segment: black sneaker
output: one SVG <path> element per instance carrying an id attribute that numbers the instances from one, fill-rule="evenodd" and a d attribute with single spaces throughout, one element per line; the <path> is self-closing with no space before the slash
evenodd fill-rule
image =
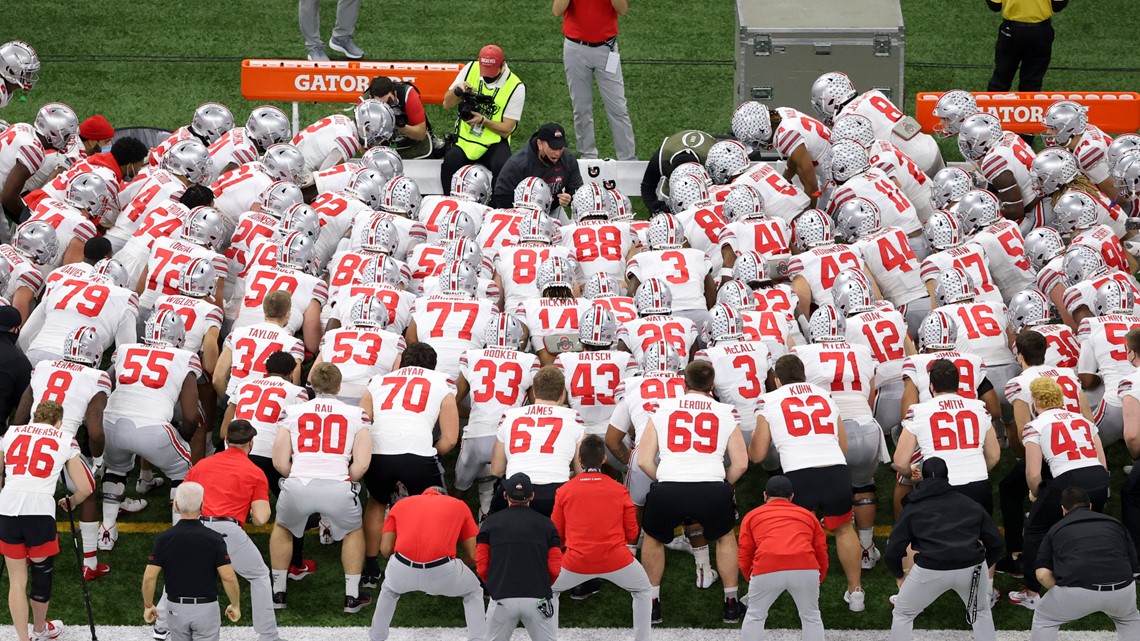
<path id="1" fill-rule="evenodd" d="M 370 595 L 362 594 L 355 598 L 347 595 L 346 594 L 344 612 L 346 613 L 355 614 L 371 603 L 372 600 Z"/>
<path id="2" fill-rule="evenodd" d="M 584 600 L 597 593 L 602 589 L 602 581 L 598 578 L 593 578 L 570 589 L 570 597 L 575 600 Z"/>
<path id="3" fill-rule="evenodd" d="M 745 606 L 736 598 L 731 598 L 724 601 L 723 614 L 723 622 L 730 624 L 739 623 L 743 617 L 745 610 Z"/>
<path id="4" fill-rule="evenodd" d="M 1020 558 L 1014 558 L 1009 555 L 1007 555 L 998 561 L 995 567 L 995 571 L 1018 578 L 1023 578 L 1022 564 Z"/>
<path id="5" fill-rule="evenodd" d="M 653 599 L 651 609 L 651 624 L 656 625 L 662 623 L 661 605 L 659 599 Z"/>
<path id="6" fill-rule="evenodd" d="M 272 596 L 273 609 L 278 610 L 285 609 L 287 608 L 286 597 L 286 592 L 282 591 L 280 592 L 274 592 Z"/>
<path id="7" fill-rule="evenodd" d="M 373 589 L 378 587 L 381 577 L 379 573 L 373 574 L 364 573 L 360 583 L 360 588 Z"/>

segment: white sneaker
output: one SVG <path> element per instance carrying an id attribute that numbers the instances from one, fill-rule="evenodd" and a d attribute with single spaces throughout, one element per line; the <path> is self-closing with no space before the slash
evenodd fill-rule
<path id="1" fill-rule="evenodd" d="M 119 537 L 117 526 L 113 526 L 109 529 L 100 526 L 97 548 L 100 551 L 109 551 L 113 550 L 116 542 Z"/>
<path id="2" fill-rule="evenodd" d="M 165 485 L 166 483 L 166 479 L 159 476 L 153 476 L 149 481 L 145 481 L 141 478 L 137 480 L 135 488 L 137 493 L 141 495 L 146 494 Z"/>
<path id="3" fill-rule="evenodd" d="M 692 554 L 693 552 L 691 542 L 685 534 L 677 535 L 671 542 L 665 544 L 665 547 L 670 550 L 686 552 Z"/>
<path id="4" fill-rule="evenodd" d="M 993 588 L 991 592 L 990 599 L 990 606 L 991 610 L 1000 602 L 1001 598 L 1001 593 L 997 588 Z"/>
<path id="5" fill-rule="evenodd" d="M 31 641 L 49 641 L 59 639 L 63 632 L 64 624 L 59 620 L 48 620 L 46 624 L 44 631 L 37 633 L 29 625 L 29 632 Z"/>
<path id="6" fill-rule="evenodd" d="M 862 549 L 861 567 L 864 570 L 870 570 L 874 568 L 881 556 L 881 554 L 873 544 L 870 548 L 866 548 Z"/>
<path id="7" fill-rule="evenodd" d="M 126 498 L 119 504 L 119 514 L 135 514 L 141 512 L 147 507 L 148 503 L 145 499 Z"/>
<path id="8" fill-rule="evenodd" d="M 1019 605 L 1030 610 L 1035 610 L 1040 597 L 1038 594 L 1030 594 L 1027 590 L 1023 589 L 1022 590 L 1009 592 L 1008 597 L 1013 604 Z"/>
<path id="9" fill-rule="evenodd" d="M 326 519 L 327 518 L 322 517 L 319 522 L 318 526 L 319 540 L 320 544 L 325 545 L 331 545 L 334 541 L 331 529 L 331 522 Z"/>
<path id="10" fill-rule="evenodd" d="M 861 589 L 853 593 L 851 592 L 845 592 L 844 596 L 844 600 L 849 606 L 850 611 L 855 612 L 861 612 L 865 610 L 865 594 Z"/>
<path id="11" fill-rule="evenodd" d="M 706 589 L 710 587 L 718 580 L 719 576 L 718 572 L 714 568 L 698 565 L 696 568 L 696 586 L 700 589 Z"/>
<path id="12" fill-rule="evenodd" d="M 893 594 L 895 595 L 890 595 L 888 600 L 892 608 L 895 607 L 897 601 L 898 595 L 899 594 Z"/>

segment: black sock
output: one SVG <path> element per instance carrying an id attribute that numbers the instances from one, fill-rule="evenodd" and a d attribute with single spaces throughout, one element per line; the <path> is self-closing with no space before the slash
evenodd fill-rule
<path id="1" fill-rule="evenodd" d="M 293 540 L 291 565 L 299 567 L 303 564 L 303 537 L 294 537 Z"/>
<path id="2" fill-rule="evenodd" d="M 375 576 L 380 574 L 380 570 L 377 556 L 365 556 L 364 572 L 365 574 Z"/>

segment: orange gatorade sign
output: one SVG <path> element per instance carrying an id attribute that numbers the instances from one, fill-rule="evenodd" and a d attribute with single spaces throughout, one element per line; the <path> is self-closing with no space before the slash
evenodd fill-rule
<path id="1" fill-rule="evenodd" d="M 1043 128 L 1041 124 L 1047 108 L 1055 102 L 1062 100 L 1072 100 L 1088 107 L 1089 122 L 1105 132 L 1112 134 L 1137 132 L 1140 127 L 1140 94 L 1131 92 L 979 92 L 973 94 L 976 98 L 980 109 L 999 118 L 1005 130 L 1019 134 L 1040 134 Z M 938 120 L 932 113 L 941 92 L 918 93 L 916 104 L 916 118 L 922 126 L 923 132 L 934 133 L 934 127 Z"/>
<path id="2" fill-rule="evenodd" d="M 422 100 L 427 103 L 441 103 L 446 92 L 464 65 L 457 63 L 371 62 L 347 61 L 315 62 L 301 60 L 246 59 L 241 64 L 241 91 L 244 98 L 251 100 L 302 102 L 356 102 L 374 77 L 384 75 L 399 81 L 411 82 L 418 88 Z"/>

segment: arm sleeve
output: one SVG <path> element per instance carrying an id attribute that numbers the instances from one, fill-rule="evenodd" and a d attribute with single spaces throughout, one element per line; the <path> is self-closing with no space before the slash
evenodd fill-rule
<path id="1" fill-rule="evenodd" d="M 909 530 L 909 515 L 904 508 L 890 535 L 884 554 L 884 559 L 889 571 L 897 578 L 903 578 L 902 559 L 906 553 L 906 549 L 910 542 L 911 538 Z"/>
<path id="2" fill-rule="evenodd" d="M 520 168 L 522 164 L 517 153 L 508 160 L 495 178 L 495 185 L 491 204 L 495 208 L 503 209 L 510 208 L 513 204 L 514 189 L 522 178 Z"/>
<path id="3" fill-rule="evenodd" d="M 566 537 L 565 511 L 563 497 L 563 493 L 556 493 L 556 497 L 554 507 L 551 515 L 551 519 L 557 531 L 560 540 L 565 541 Z"/>
<path id="4" fill-rule="evenodd" d="M 1004 539 L 991 517 L 982 510 L 979 505 L 979 511 L 982 518 L 982 529 L 980 538 L 986 550 L 986 559 L 987 565 L 992 566 L 1001 558 L 1004 552 Z"/>
<path id="5" fill-rule="evenodd" d="M 553 584 L 560 574 L 562 562 L 562 546 L 558 531 L 551 525 L 547 539 L 547 568 L 551 584 Z"/>
<path id="6" fill-rule="evenodd" d="M 665 203 L 658 199 L 656 189 L 661 177 L 659 165 L 659 151 L 655 151 L 649 161 L 641 183 L 641 193 L 642 199 L 646 207 L 650 214 L 667 210 Z"/>
<path id="7" fill-rule="evenodd" d="M 408 116 L 408 125 L 418 125 L 426 121 L 426 115 L 419 92 L 412 86 L 408 91 L 405 101 L 405 114 Z"/>
<path id="8" fill-rule="evenodd" d="M 231 560 L 224 540 L 221 536 L 217 534 L 215 548 L 215 558 L 214 563 L 215 567 L 221 567 L 231 565 Z"/>
<path id="9" fill-rule="evenodd" d="M 488 543 L 478 542 L 476 548 L 476 566 L 477 572 L 481 580 L 485 582 L 487 578 L 488 574 L 490 555 L 490 547 Z"/>

